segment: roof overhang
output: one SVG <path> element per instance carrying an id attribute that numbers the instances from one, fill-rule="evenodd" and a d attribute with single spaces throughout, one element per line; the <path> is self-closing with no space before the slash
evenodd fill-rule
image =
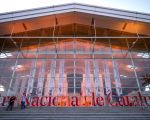
<path id="1" fill-rule="evenodd" d="M 26 10 L 2 14 L 0 14 L 0 25 L 1 29 L 0 31 L 0 35 L 7 34 L 11 33 L 14 23 L 17 28 L 13 31 L 14 33 L 23 32 L 25 31 L 22 26 L 22 23 L 26 23 L 29 27 L 29 31 L 43 28 L 48 27 L 53 27 L 55 21 L 54 16 L 54 15 L 61 19 L 59 23 L 59 25 L 73 24 L 74 22 L 78 24 L 91 25 L 91 20 L 92 18 L 96 19 L 96 27 L 112 29 L 120 31 L 122 31 L 123 27 L 127 24 L 128 24 L 126 29 L 123 31 L 131 33 L 137 33 L 146 35 L 150 35 L 150 31 L 147 30 L 150 28 L 150 14 L 141 13 L 137 12 L 120 10 L 118 9 L 114 9 L 89 5 L 74 3 L 71 4 L 67 4 L 56 6 L 47 7 L 43 8 Z M 74 14 L 78 15 L 75 19 Z M 136 27 L 135 29 L 135 25 L 136 23 Z"/>
<path id="2" fill-rule="evenodd" d="M 7 13 L 3 14 L 0 14 L 0 23 L 2 22 L 6 22 L 14 20 L 28 19 L 31 18 L 45 16 L 49 15 L 65 13 L 72 12 L 81 12 L 85 13 L 98 15 L 112 17 L 126 19 L 137 21 L 146 22 L 150 23 L 150 14 L 147 14 L 138 12 L 128 11 L 116 9 L 109 8 L 103 7 L 94 6 L 82 4 L 74 3 L 70 4 L 68 4 L 56 6 L 46 7 L 45 8 L 33 9 L 23 11 Z"/>

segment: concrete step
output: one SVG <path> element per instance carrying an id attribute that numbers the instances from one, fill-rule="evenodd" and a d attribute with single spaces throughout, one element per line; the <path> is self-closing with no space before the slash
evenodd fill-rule
<path id="1" fill-rule="evenodd" d="M 98 112 L 105 113 L 121 113 L 119 112 L 127 113 L 125 112 L 130 113 L 142 113 L 149 112 L 148 108 L 138 107 L 73 107 L 75 108 L 67 107 L 33 107 L 35 108 L 31 107 L 27 107 L 27 108 L 22 110 L 19 108 L 14 108 L 13 111 L 10 112 L 33 112 L 31 113 L 38 112 L 43 112 L 43 113 L 47 112 L 52 113 L 56 113 L 57 111 L 57 113 L 62 112 L 69 113 L 71 112 L 76 113 L 100 113 Z M 6 109 L 5 108 L 1 108 L 0 111 L 3 112 L 8 112 L 4 110 Z"/>
<path id="2" fill-rule="evenodd" d="M 12 111 L 5 111 L 5 108 L 0 108 L 0 120 L 33 120 L 37 119 L 48 120 L 69 120 L 67 119 L 74 120 L 150 120 L 150 112 L 147 108 L 139 107 L 98 107 L 36 107 L 29 107 L 27 108 L 22 110 L 19 108 L 14 108 L 14 110 Z"/>
<path id="3" fill-rule="evenodd" d="M 126 115 L 120 115 L 122 116 L 115 115 L 111 116 L 113 115 L 94 115 L 90 116 L 80 115 L 64 115 L 66 116 L 62 115 L 60 116 L 54 115 L 56 116 L 44 115 L 39 114 L 41 115 L 31 116 L 17 116 L 19 115 L 13 116 L 2 116 L 1 115 L 0 120 L 26 120 L 39 119 L 48 120 L 46 119 L 64 120 L 68 119 L 73 120 L 85 120 L 83 119 L 92 120 L 97 120 L 97 119 L 101 120 L 105 119 L 109 120 L 113 119 L 114 120 L 118 119 L 123 120 L 121 119 L 132 120 L 150 120 L 150 116 L 142 115 L 137 115 L 139 116 L 135 115 L 130 116 Z"/>

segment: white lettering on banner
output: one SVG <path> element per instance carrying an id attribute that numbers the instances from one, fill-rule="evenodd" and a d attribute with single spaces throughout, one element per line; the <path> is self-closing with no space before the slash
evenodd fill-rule
<path id="1" fill-rule="evenodd" d="M 45 75 L 45 60 L 42 60 L 42 65 L 40 70 L 39 73 L 38 81 L 37 86 L 36 92 L 37 96 L 42 96 L 43 88 L 44 79 Z"/>
<path id="2" fill-rule="evenodd" d="M 118 66 L 115 60 L 113 60 L 113 67 L 114 77 L 116 85 L 116 91 L 118 96 L 120 96 L 122 93 L 122 89 L 120 79 L 118 68 Z"/>
<path id="3" fill-rule="evenodd" d="M 100 81 L 99 74 L 99 70 L 98 61 L 95 61 L 93 62 L 94 66 L 94 73 L 95 87 L 95 95 L 98 96 L 100 95 L 100 91 L 102 90 L 100 87 Z"/>
<path id="4" fill-rule="evenodd" d="M 111 98 L 112 100 L 112 94 L 111 85 L 110 74 L 109 70 L 108 61 L 105 60 L 104 63 L 104 77 L 105 83 L 106 93 L 108 96 L 110 92 Z"/>
<path id="5" fill-rule="evenodd" d="M 64 60 L 61 60 L 59 66 L 59 73 L 58 86 L 58 95 L 64 95 Z"/>
<path id="6" fill-rule="evenodd" d="M 48 77 L 48 82 L 46 86 L 47 87 L 46 90 L 47 88 L 47 93 L 45 94 L 50 95 L 54 95 L 55 87 L 55 72 L 56 64 L 56 60 L 52 60 L 51 63 L 50 69 L 50 73 Z"/>
<path id="7" fill-rule="evenodd" d="M 85 61 L 85 93 L 88 97 L 89 96 L 92 94 L 91 87 L 90 73 L 90 62 L 89 61 Z"/>
<path id="8" fill-rule="evenodd" d="M 30 74 L 28 82 L 27 90 L 26 94 L 28 95 L 28 94 L 32 93 L 33 89 L 33 87 L 35 76 L 36 68 L 37 60 L 33 60 L 31 67 Z"/>

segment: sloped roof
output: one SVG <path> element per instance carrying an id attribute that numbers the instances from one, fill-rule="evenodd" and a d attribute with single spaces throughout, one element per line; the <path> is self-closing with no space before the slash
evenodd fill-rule
<path id="1" fill-rule="evenodd" d="M 55 17 L 56 15 L 60 26 L 63 25 L 76 23 L 78 24 L 89 25 L 91 24 L 91 20 L 93 17 L 96 21 L 96 27 L 112 29 L 120 31 L 122 31 L 123 27 L 126 26 L 126 29 L 123 30 L 126 32 L 133 33 L 137 33 L 146 35 L 150 35 L 150 31 L 147 30 L 150 28 L 150 14 L 140 13 L 141 12 L 128 11 L 96 6 L 87 5 L 85 4 L 73 3 L 71 4 L 67 4 L 55 6 L 27 10 L 21 11 L 12 12 L 8 13 L 0 14 L 0 26 L 1 30 L 0 31 L 0 35 L 7 34 L 11 33 L 13 24 L 18 28 L 13 31 L 15 33 L 23 32 L 25 31 L 22 24 L 25 23 L 28 28 L 28 31 L 44 28 L 49 27 L 53 27 L 53 26 L 55 22 Z"/>
<path id="2" fill-rule="evenodd" d="M 150 14 L 143 13 L 132 11 L 127 11 L 118 9 L 102 7 L 89 5 L 76 3 L 71 3 L 73 4 L 67 4 L 55 6 L 39 8 L 37 9 L 32 9 L 20 11 L 12 12 L 8 13 L 0 14 L 0 22 L 5 22 L 15 20 L 25 19 L 29 18 L 38 17 L 49 15 L 64 13 L 70 12 L 74 12 L 74 11 L 78 12 L 82 12 L 91 14 L 107 16 L 112 17 L 120 18 L 124 19 L 135 20 L 145 22 L 150 22 Z"/>

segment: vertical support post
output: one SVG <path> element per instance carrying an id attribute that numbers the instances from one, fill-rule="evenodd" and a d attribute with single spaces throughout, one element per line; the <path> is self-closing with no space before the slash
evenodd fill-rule
<path id="1" fill-rule="evenodd" d="M 34 87 L 33 88 L 34 84 L 35 76 L 36 71 L 37 61 L 39 50 L 38 51 L 40 44 L 40 38 L 38 44 L 38 45 L 36 53 L 35 58 L 32 62 L 30 73 L 30 74 L 27 87 L 26 95 L 30 95 L 33 91 Z"/>
<path id="2" fill-rule="evenodd" d="M 73 73 L 74 83 L 74 97 L 76 94 L 76 42 L 74 38 L 73 44 L 73 48 L 74 52 L 73 57 L 74 58 L 73 61 L 73 71 L 74 75 Z"/>
<path id="3" fill-rule="evenodd" d="M 131 51 L 129 51 L 129 56 L 130 56 L 132 66 L 133 66 L 134 73 L 136 78 L 137 85 L 139 90 L 140 93 L 141 91 L 141 89 L 139 81 L 135 68 L 135 66 L 132 55 L 131 56 Z M 127 39 L 126 40 L 127 45 L 128 49 L 129 50 L 130 50 L 129 44 Z"/>
<path id="4" fill-rule="evenodd" d="M 110 47 L 112 60 L 113 68 L 114 77 L 116 85 L 116 91 L 118 96 L 120 96 L 122 94 L 122 90 L 120 78 L 117 64 L 114 58 L 113 53 L 113 52 L 112 48 L 111 43 L 109 38 L 109 45 Z"/>
<path id="5" fill-rule="evenodd" d="M 13 71 L 9 85 L 7 93 L 7 96 L 9 96 L 12 90 L 12 85 L 14 77 L 16 70 L 18 62 L 18 59 L 20 55 L 19 49 L 18 48 L 16 61 L 15 63 Z M 22 40 L 20 45 L 20 49 L 22 46 L 23 40 Z"/>

